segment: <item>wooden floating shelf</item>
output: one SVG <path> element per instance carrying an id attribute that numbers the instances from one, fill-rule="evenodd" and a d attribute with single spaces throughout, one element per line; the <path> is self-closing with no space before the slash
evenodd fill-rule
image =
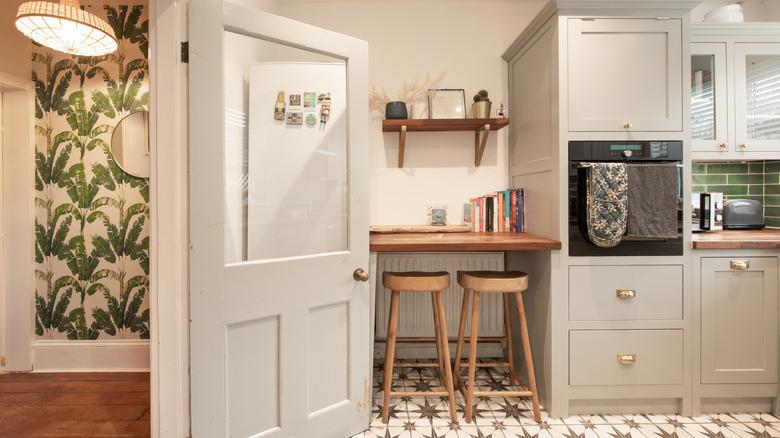
<path id="1" fill-rule="evenodd" d="M 382 132 L 399 132 L 399 148 L 398 167 L 402 169 L 404 162 L 406 132 L 429 132 L 452 131 L 473 131 L 475 135 L 475 166 L 480 166 L 490 130 L 498 130 L 510 124 L 509 118 L 490 118 L 486 119 L 383 119 Z"/>

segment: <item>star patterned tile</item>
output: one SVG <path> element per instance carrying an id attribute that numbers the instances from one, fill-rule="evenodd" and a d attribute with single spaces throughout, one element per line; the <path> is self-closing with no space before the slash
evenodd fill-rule
<path id="1" fill-rule="evenodd" d="M 480 397 L 474 399 L 474 421 L 466 424 L 463 418 L 465 400 L 461 393 L 456 391 L 457 417 L 454 422 L 450 417 L 447 397 L 424 397 L 424 390 L 443 391 L 437 371 L 430 368 L 410 368 L 394 372 L 393 389 L 420 392 L 420 397 L 392 398 L 390 404 L 390 418 L 388 424 L 382 423 L 381 416 L 383 399 L 382 362 L 377 362 L 374 371 L 374 405 L 369 429 L 351 438 L 780 438 L 780 419 L 765 413 L 706 414 L 698 417 L 685 417 L 677 415 L 579 415 L 561 419 L 550 418 L 542 411 L 542 424 L 534 422 L 530 401 L 526 398 Z M 505 371 L 479 367 L 474 381 L 479 390 L 512 390 L 519 389 L 511 384 Z"/>

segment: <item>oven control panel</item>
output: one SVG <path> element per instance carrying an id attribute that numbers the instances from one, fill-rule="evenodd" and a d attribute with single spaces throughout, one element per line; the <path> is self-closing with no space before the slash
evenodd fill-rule
<path id="1" fill-rule="evenodd" d="M 569 145 L 569 160 L 586 160 L 591 161 L 595 160 L 614 161 L 682 161 L 682 142 L 678 141 L 593 141 L 571 141 Z"/>

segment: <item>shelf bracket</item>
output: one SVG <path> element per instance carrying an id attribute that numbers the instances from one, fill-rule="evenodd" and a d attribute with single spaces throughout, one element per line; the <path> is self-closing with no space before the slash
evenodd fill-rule
<path id="1" fill-rule="evenodd" d="M 481 130 L 483 133 L 481 140 L 480 139 L 480 130 L 475 131 L 475 166 L 478 167 L 480 166 L 483 154 L 486 146 L 487 140 L 489 136 L 491 125 L 486 123 Z"/>
<path id="2" fill-rule="evenodd" d="M 398 167 L 403 169 L 404 161 L 405 145 L 407 129 L 407 125 L 402 125 L 399 134 L 399 140 L 398 163 Z"/>

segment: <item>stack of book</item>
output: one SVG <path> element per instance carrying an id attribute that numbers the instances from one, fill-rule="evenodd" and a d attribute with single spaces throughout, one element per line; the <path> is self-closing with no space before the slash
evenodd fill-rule
<path id="1" fill-rule="evenodd" d="M 525 215 L 525 203 L 524 188 L 508 190 L 499 191 L 494 194 L 489 194 L 479 197 L 470 199 L 470 217 L 466 214 L 466 221 L 475 232 L 526 232 Z"/>

